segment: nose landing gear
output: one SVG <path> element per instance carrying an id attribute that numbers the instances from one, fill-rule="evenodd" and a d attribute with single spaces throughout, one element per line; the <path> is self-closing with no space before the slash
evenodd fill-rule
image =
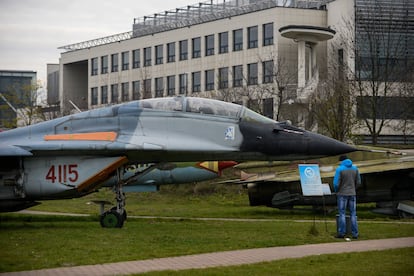
<path id="1" fill-rule="evenodd" d="M 117 205 L 106 212 L 101 213 L 100 218 L 100 223 L 102 227 L 107 228 L 122 228 L 126 219 L 127 219 L 127 214 L 125 208 L 126 196 L 122 189 L 124 183 L 123 178 L 124 167 L 120 167 L 117 172 L 117 183 L 114 188 L 115 189 Z"/>

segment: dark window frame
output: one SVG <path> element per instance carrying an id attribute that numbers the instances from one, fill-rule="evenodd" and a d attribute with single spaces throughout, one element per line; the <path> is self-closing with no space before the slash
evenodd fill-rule
<path id="1" fill-rule="evenodd" d="M 148 67 L 151 66 L 152 62 L 152 52 L 151 47 L 145 47 L 144 50 L 144 67 Z"/>
<path id="2" fill-rule="evenodd" d="M 140 68 L 140 60 L 141 62 L 140 53 L 140 49 L 136 49 L 134 50 L 133 51 L 133 69 L 138 68 Z"/>
<path id="3" fill-rule="evenodd" d="M 214 34 L 210 35 L 205 36 L 205 56 L 210 56 L 215 54 L 215 43 Z"/>
<path id="4" fill-rule="evenodd" d="M 243 29 L 236 29 L 238 30 L 233 30 L 233 51 L 239 51 L 243 50 Z"/>
<path id="5" fill-rule="evenodd" d="M 252 27 L 248 27 L 248 49 L 257 48 L 258 46 L 258 26 L 250 26 Z"/>
<path id="6" fill-rule="evenodd" d="M 236 65 L 234 66 L 233 67 L 233 87 L 242 87 L 243 85 L 243 66 L 241 65 Z"/>
<path id="7" fill-rule="evenodd" d="M 192 39 L 192 58 L 200 58 L 201 56 L 201 37 L 197 37 Z"/>
<path id="8" fill-rule="evenodd" d="M 175 54 L 176 56 L 175 50 L 176 52 L 175 47 L 175 42 L 172 42 L 167 44 L 167 63 L 175 62 Z"/>
<path id="9" fill-rule="evenodd" d="M 125 51 L 121 53 L 122 61 L 122 70 L 124 71 L 129 69 L 129 51 Z"/>
<path id="10" fill-rule="evenodd" d="M 250 85 L 257 85 L 258 83 L 258 64 L 256 63 L 251 63 L 247 65 L 247 75 L 248 73 L 247 84 Z"/>
<path id="11" fill-rule="evenodd" d="M 175 75 L 169 75 L 171 76 L 167 76 L 167 95 L 170 96 L 174 96 L 175 94 Z"/>
<path id="12" fill-rule="evenodd" d="M 96 57 L 94 58 L 92 58 L 91 61 L 91 76 L 99 75 L 98 74 L 98 69 L 99 71 L 98 62 L 98 58 Z"/>
<path id="13" fill-rule="evenodd" d="M 275 44 L 274 43 L 274 28 L 273 23 L 274 22 L 270 23 L 263 24 L 263 46 L 267 46 Z M 267 28 L 271 28 L 271 32 L 270 29 Z"/>
<path id="14" fill-rule="evenodd" d="M 111 54 L 111 72 L 118 72 L 119 70 L 119 54 L 117 53 L 113 54 Z"/>
<path id="15" fill-rule="evenodd" d="M 221 32 L 223 33 L 219 33 L 219 54 L 228 53 L 229 49 L 228 48 L 228 32 Z"/>
<path id="16" fill-rule="evenodd" d="M 179 50 L 180 54 L 179 57 L 180 61 L 187 60 L 188 60 L 188 40 L 182 40 L 180 41 L 179 42 Z"/>
<path id="17" fill-rule="evenodd" d="M 93 105 L 97 105 L 98 103 L 98 87 L 92 87 L 91 90 L 91 103 L 92 107 Z"/>
<path id="18" fill-rule="evenodd" d="M 209 70 L 206 70 L 205 73 L 205 91 L 210 91 L 214 90 L 215 86 L 215 78 L 214 76 L 215 70 L 213 69 Z"/>
<path id="19" fill-rule="evenodd" d="M 108 64 L 109 60 L 108 59 L 108 55 L 106 55 L 101 57 L 101 74 L 107 74 L 108 72 L 108 68 L 109 68 Z"/>
<path id="20" fill-rule="evenodd" d="M 201 71 L 197 71 L 192 73 L 192 92 L 201 92 Z"/>
<path id="21" fill-rule="evenodd" d="M 219 76 L 218 83 L 219 89 L 224 89 L 229 87 L 229 78 L 228 71 L 229 73 L 228 67 L 221 67 L 223 68 L 219 68 Z"/>

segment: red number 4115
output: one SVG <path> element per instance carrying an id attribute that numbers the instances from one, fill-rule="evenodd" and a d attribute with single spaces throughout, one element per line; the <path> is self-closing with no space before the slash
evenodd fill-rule
<path id="1" fill-rule="evenodd" d="M 57 180 L 60 183 L 75 182 L 77 181 L 79 176 L 78 169 L 78 165 L 76 164 L 71 164 L 65 165 L 67 164 L 63 165 L 52 165 L 49 169 L 46 176 L 46 180 L 50 181 L 54 184 Z"/>

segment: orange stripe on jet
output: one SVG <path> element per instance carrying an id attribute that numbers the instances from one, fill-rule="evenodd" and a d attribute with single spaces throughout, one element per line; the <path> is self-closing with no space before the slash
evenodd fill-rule
<path id="1" fill-rule="evenodd" d="M 64 134 L 46 135 L 44 136 L 44 140 L 49 141 L 53 141 L 57 140 L 68 141 L 72 140 L 79 141 L 115 141 L 117 136 L 117 132 L 93 132 L 91 133 L 80 133 Z"/>
<path id="2" fill-rule="evenodd" d="M 86 180 L 77 187 L 77 190 L 81 193 L 89 193 L 93 191 L 106 180 L 107 180 L 111 173 L 117 170 L 119 167 L 128 162 L 128 159 L 124 156 L 122 156 L 114 162 L 103 169 L 93 176 Z"/>

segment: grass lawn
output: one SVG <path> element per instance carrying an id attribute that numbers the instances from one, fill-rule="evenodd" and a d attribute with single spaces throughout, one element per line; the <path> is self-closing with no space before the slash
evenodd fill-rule
<path id="1" fill-rule="evenodd" d="M 301 275 L 392 275 L 413 275 L 414 271 L 414 248 L 406 248 L 404 249 L 397 249 L 381 251 L 375 251 L 339 254 L 334 255 L 332 254 L 308 257 L 297 259 L 291 259 L 248 265 L 193 270 L 175 271 L 168 271 L 145 273 L 139 275 L 167 275 L 171 276 L 178 275 L 182 276 L 191 275 L 212 275 L 216 276 L 221 275 Z"/>
<path id="2" fill-rule="evenodd" d="M 45 216 L 9 213 L 0 215 L 0 272 L 14 271 L 136 260 L 240 249 L 333 242 L 338 240 L 333 238 L 336 228 L 334 212 L 325 217 L 321 214 L 315 214 L 306 208 L 295 210 L 280 210 L 263 207 L 249 207 L 246 195 L 241 192 L 225 192 L 202 195 L 175 192 L 129 194 L 127 204 L 128 216 L 141 215 L 183 217 L 182 219 L 155 219 L 129 218 L 122 229 L 105 229 L 100 227 L 97 214 L 98 206 L 86 204 L 91 200 L 98 198 L 112 199 L 113 195 L 109 192 L 104 191 L 84 198 L 70 200 L 48 201 L 34 209 L 48 211 L 88 213 L 93 215 L 86 217 Z M 413 220 L 398 220 L 370 213 L 371 205 L 361 205 L 359 209 L 361 239 L 372 239 L 414 236 L 414 227 Z M 274 219 L 267 221 L 201 221 L 188 219 L 195 217 L 261 218 Z M 400 251 L 402 255 L 412 256 L 412 250 Z M 380 258 L 388 258 L 388 251 L 384 251 Z M 266 274 L 266 270 L 259 269 L 257 274 Z M 353 254 L 342 254 L 347 257 Z M 309 222 L 301 222 L 302 218 Z M 289 267 L 289 261 L 285 265 Z"/>

